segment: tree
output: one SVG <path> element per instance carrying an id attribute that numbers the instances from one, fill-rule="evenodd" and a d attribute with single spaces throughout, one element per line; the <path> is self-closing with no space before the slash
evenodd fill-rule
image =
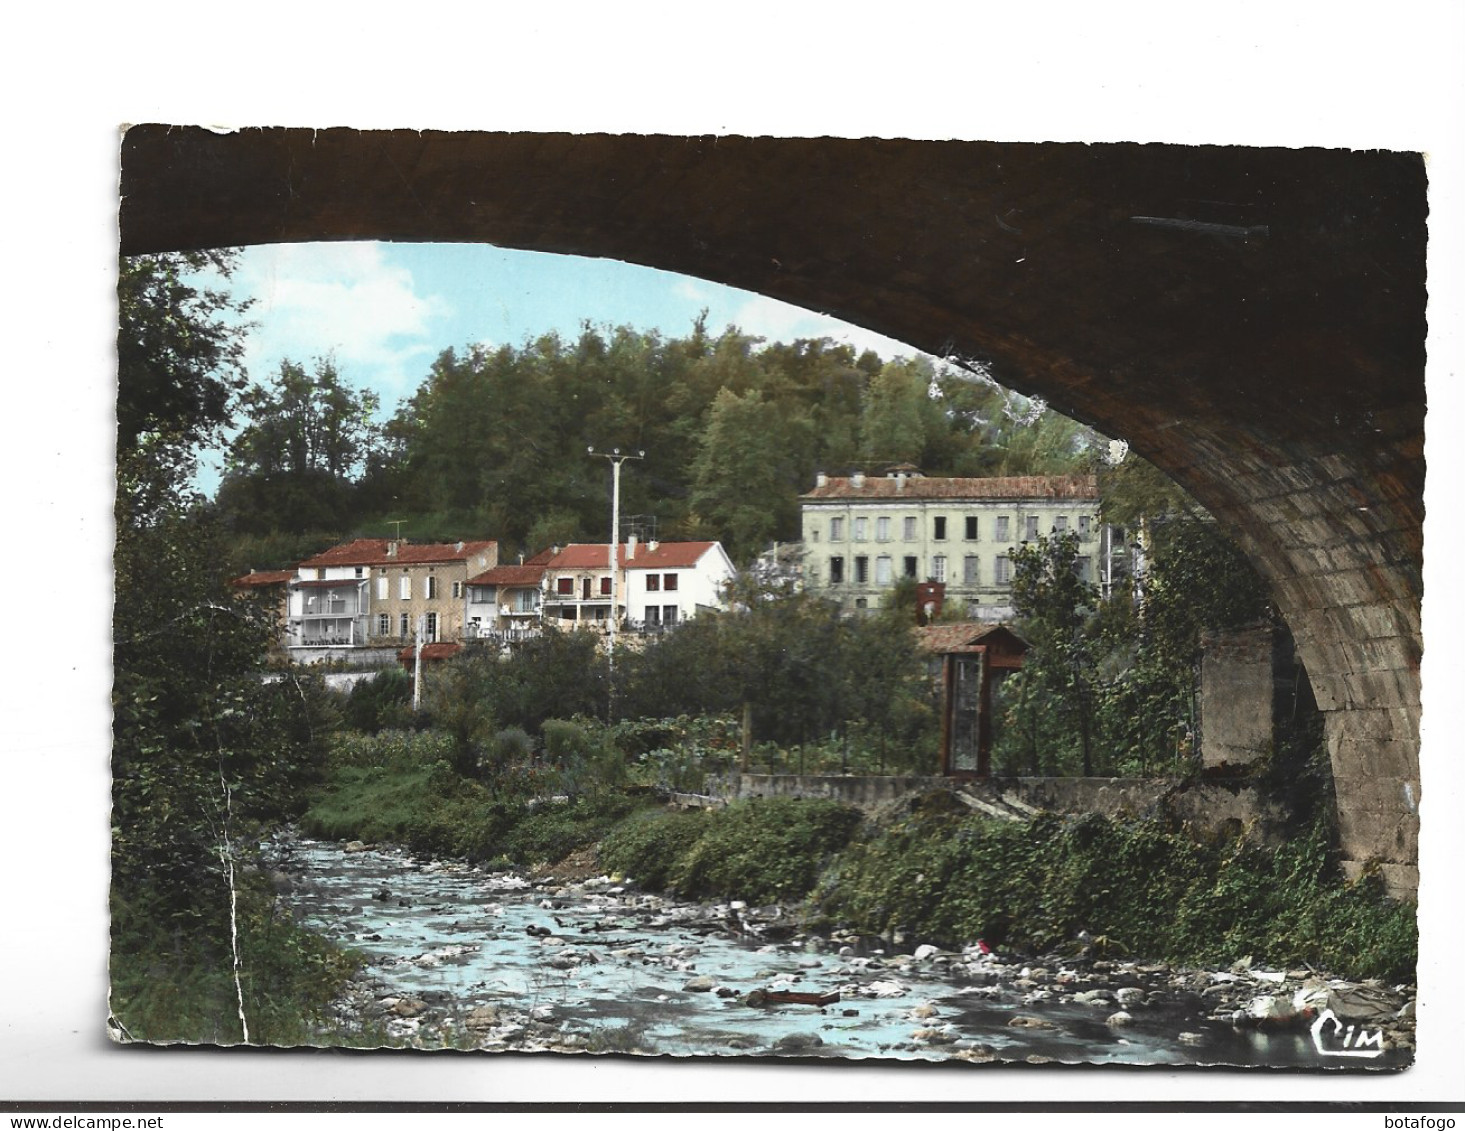
<path id="1" fill-rule="evenodd" d="M 765 400 L 758 390 L 740 395 L 724 387 L 713 403 L 693 467 L 691 509 L 722 532 L 722 538 L 735 560 L 747 560 L 776 538 L 790 536 L 797 527 L 797 488 L 794 473 L 795 427 L 780 404 Z"/>
<path id="2" fill-rule="evenodd" d="M 249 1039 L 247 1013 L 270 988 L 240 965 L 241 866 L 260 823 L 298 805 L 300 786 L 318 773 L 325 734 L 333 720 L 321 687 L 304 678 L 265 684 L 258 678 L 274 628 L 272 612 L 231 594 L 219 565 L 223 556 L 218 525 L 188 485 L 199 445 L 217 441 L 228 422 L 242 372 L 240 306 L 181 283 L 181 273 L 207 261 L 227 272 L 231 259 L 220 256 L 155 256 L 122 261 L 119 290 L 119 435 L 116 507 L 113 718 L 112 960 L 115 1015 L 135 1025 L 139 999 L 169 982 L 178 990 L 201 961 L 213 976 L 230 969 L 235 999 L 207 1032 Z M 134 1035 L 194 1036 L 173 1032 L 138 1032 Z"/>
<path id="3" fill-rule="evenodd" d="M 229 445 L 227 472 L 217 500 L 236 528 L 261 534 L 275 529 L 295 533 L 307 530 L 341 529 L 354 518 L 355 485 L 376 462 L 380 431 L 373 418 L 380 404 L 373 392 L 352 390 L 341 378 L 331 357 L 317 360 L 313 374 L 287 358 L 271 384 L 246 390 L 240 401 L 250 420 Z"/>
<path id="4" fill-rule="evenodd" d="M 212 271 L 227 280 L 234 268 L 235 258 L 230 252 L 214 250 L 123 258 L 119 266 L 118 399 L 118 454 L 125 455 L 147 448 L 152 458 L 174 462 L 216 439 L 230 418 L 236 395 L 244 387 L 242 319 L 250 304 L 236 301 L 224 290 L 194 285 L 197 278 Z"/>
<path id="5" fill-rule="evenodd" d="M 1094 649 L 1089 630 L 1090 618 L 1098 606 L 1098 590 L 1078 576 L 1078 538 L 1071 532 L 1056 532 L 1020 546 L 1014 556 L 1012 597 L 1022 634 L 1031 646 L 1022 668 L 1018 729 L 1028 737 L 1029 768 L 1036 774 L 1041 769 L 1039 735 L 1043 722 L 1060 721 L 1063 733 L 1077 736 L 1082 774 L 1090 777 L 1094 771 Z"/>
<path id="6" fill-rule="evenodd" d="M 929 393 L 931 378 L 930 367 L 908 359 L 888 362 L 871 381 L 866 392 L 861 421 L 861 447 L 865 459 L 887 464 L 919 463 L 927 443 L 926 408 L 931 401 Z"/>

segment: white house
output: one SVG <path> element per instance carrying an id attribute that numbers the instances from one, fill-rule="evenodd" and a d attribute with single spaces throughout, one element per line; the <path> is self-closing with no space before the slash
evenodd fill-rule
<path id="1" fill-rule="evenodd" d="M 544 568 L 544 619 L 581 624 L 606 622 L 612 612 L 632 630 L 657 631 L 694 617 L 699 610 L 726 608 L 726 586 L 736 573 L 728 556 L 719 542 L 639 542 L 633 538 L 617 547 L 617 569 L 611 572 L 609 544 L 571 544 L 555 555 Z"/>

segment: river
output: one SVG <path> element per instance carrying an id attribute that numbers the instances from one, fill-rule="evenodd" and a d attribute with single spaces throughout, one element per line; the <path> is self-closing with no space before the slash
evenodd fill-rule
<path id="1" fill-rule="evenodd" d="M 1267 993 L 1290 998 L 1296 978 L 1282 971 L 1182 971 L 1161 964 L 1004 956 L 919 947 L 903 955 L 802 933 L 777 909 L 679 902 L 601 877 L 570 881 L 485 872 L 457 862 L 415 859 L 405 852 L 291 839 L 271 846 L 272 864 L 287 904 L 301 924 L 366 956 L 366 966 L 334 1008 L 329 1024 L 354 1044 L 690 1055 L 736 1055 L 1177 1065 L 1205 1064 L 1378 1070 L 1407 1067 L 1413 1050 L 1396 1046 L 1366 1057 L 1322 1056 L 1307 1028 L 1297 1023 L 1271 1032 L 1231 1023 L 1232 1009 Z M 827 1006 L 760 1002 L 757 990 L 840 994 Z"/>

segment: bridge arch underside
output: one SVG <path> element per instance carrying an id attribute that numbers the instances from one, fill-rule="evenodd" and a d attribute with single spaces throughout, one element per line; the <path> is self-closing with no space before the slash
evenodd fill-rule
<path id="1" fill-rule="evenodd" d="M 934 353 L 987 360 L 1001 381 L 1119 437 L 1173 476 L 1228 526 L 1272 585 L 1325 713 L 1345 853 L 1355 869 L 1375 860 L 1395 893 L 1417 891 L 1423 486 L 1426 177 L 1418 154 L 1215 147 L 278 130 L 229 133 L 144 126 L 127 131 L 122 148 L 121 246 L 124 253 L 323 239 L 447 240 L 616 258 L 712 279 L 837 315 Z"/>

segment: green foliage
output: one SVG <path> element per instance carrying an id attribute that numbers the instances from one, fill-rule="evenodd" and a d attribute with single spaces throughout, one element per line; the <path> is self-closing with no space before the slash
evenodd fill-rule
<path id="1" fill-rule="evenodd" d="M 613 733 L 591 719 L 564 720 L 546 720 L 542 728 L 545 753 L 558 773 L 561 787 L 572 799 L 588 793 L 599 794 L 619 788 L 627 779 L 625 761 L 615 744 Z"/>
<path id="2" fill-rule="evenodd" d="M 1252 847 L 1240 840 L 1203 843 L 1151 821 L 1117 822 L 1094 814 L 1071 819 L 1046 816 L 1024 825 L 937 812 L 917 815 L 855 843 L 826 875 L 819 892 L 823 911 L 876 935 L 899 927 L 952 946 L 980 937 L 997 944 L 1036 951 L 1063 949 L 1084 929 L 1128 954 L 1227 965 L 1248 954 L 1271 964 L 1309 963 L 1358 977 L 1413 978 L 1416 932 L 1413 907 L 1385 900 L 1375 882 L 1345 884 L 1337 874 L 1326 824 L 1318 821 L 1297 839 L 1272 850 Z"/>
<path id="3" fill-rule="evenodd" d="M 380 404 L 374 392 L 353 390 L 342 379 L 332 358 L 317 359 L 313 373 L 286 359 L 270 386 L 254 386 L 244 394 L 242 406 L 250 421 L 229 444 L 226 474 L 218 492 L 217 503 L 232 528 L 253 534 L 338 529 L 353 522 L 360 499 L 355 485 L 381 455 L 374 416 Z"/>
<path id="4" fill-rule="evenodd" d="M 862 817 L 857 809 L 831 801 L 772 799 L 747 801 L 707 815 L 701 835 L 678 858 L 670 873 L 675 888 L 684 895 L 736 897 L 759 903 L 799 899 L 812 890 L 829 859 L 849 842 Z"/>
<path id="5" fill-rule="evenodd" d="M 682 812 L 658 809 L 644 811 L 612 828 L 599 847 L 599 857 L 603 865 L 632 879 L 642 887 L 654 890 L 668 888 L 675 872 L 696 843 L 709 829 L 714 818 L 710 810 L 694 810 Z"/>
<path id="6" fill-rule="evenodd" d="M 1145 462 L 1132 455 L 1103 476 L 1105 521 L 1129 523 L 1144 551 L 1145 571 L 1138 601 L 1122 589 L 1101 607 L 1094 589 L 1075 578 L 1070 570 L 1078 548 L 1071 535 L 1053 535 L 1018 549 L 1013 593 L 1022 633 L 1032 645 L 1023 671 L 1004 687 L 1004 717 L 993 766 L 1004 773 L 1184 773 L 1193 771 L 1198 673 L 1203 633 L 1272 619 L 1267 588 L 1238 549 L 1196 503 Z M 1315 705 L 1307 701 L 1284 740 L 1302 760 L 1312 751 Z"/>
<path id="7" fill-rule="evenodd" d="M 120 916 L 110 960 L 112 1017 L 132 1040 L 232 1044 L 242 1039 L 236 990 L 228 967 L 218 960 L 216 943 L 205 937 L 162 929 L 147 917 L 145 909 L 114 900 L 114 916 Z M 252 1044 L 291 1045 L 309 1042 L 324 1022 L 325 1009 L 360 963 L 357 955 L 335 949 L 320 936 L 295 926 L 280 908 L 262 878 L 256 876 L 241 885 L 239 925 L 242 991 Z"/>
<path id="8" fill-rule="evenodd" d="M 401 667 L 385 668 L 371 678 L 359 681 L 350 690 L 343 713 L 343 720 L 347 726 L 368 734 L 376 734 L 384 729 L 405 729 L 411 725 L 411 679 Z"/>
<path id="9" fill-rule="evenodd" d="M 1020 621 L 1020 630 L 1030 645 L 1022 670 L 1016 678 L 1013 716 L 1004 729 L 1008 749 L 997 751 L 999 766 L 1016 755 L 1030 773 L 1070 773 L 1079 768 L 1086 777 L 1094 771 L 1094 649 L 1088 623 L 1099 602 L 1096 588 L 1077 575 L 1079 541 L 1072 532 L 1057 532 L 1018 547 L 1013 557 L 1012 599 Z"/>
<path id="10" fill-rule="evenodd" d="M 117 406 L 119 458 L 142 452 L 153 461 L 153 470 L 175 484 L 183 479 L 181 461 L 191 459 L 195 450 L 216 440 L 230 420 L 238 392 L 244 387 L 242 317 L 248 305 L 235 302 L 221 289 L 197 285 L 211 274 L 226 280 L 234 268 L 234 254 L 220 250 L 126 257 L 119 262 L 118 398 Z"/>
<path id="11" fill-rule="evenodd" d="M 228 961 L 229 864 L 238 872 L 247 859 L 246 845 L 262 824 L 294 813 L 302 790 L 321 776 L 327 737 L 340 718 L 320 681 L 296 672 L 275 682 L 263 682 L 265 657 L 275 629 L 269 611 L 232 593 L 223 574 L 220 530 L 187 486 L 199 444 L 217 441 L 232 409 L 242 351 L 239 308 L 213 291 L 198 291 L 183 279 L 211 264 L 228 274 L 227 254 L 129 258 L 120 265 L 119 432 L 116 507 L 113 718 L 113 945 L 119 955 L 143 942 L 136 923 L 155 922 L 160 930 L 188 932 L 215 962 Z"/>

